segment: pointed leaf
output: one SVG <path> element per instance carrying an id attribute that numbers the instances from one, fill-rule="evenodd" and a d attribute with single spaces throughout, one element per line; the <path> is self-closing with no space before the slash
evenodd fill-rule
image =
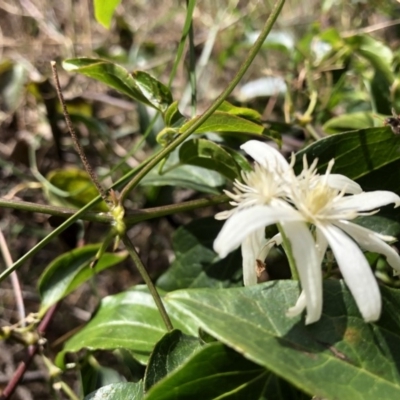
<path id="1" fill-rule="evenodd" d="M 155 384 L 168 375 L 182 364 L 194 353 L 200 349 L 201 345 L 199 339 L 194 337 L 185 335 L 180 330 L 174 330 L 167 333 L 156 345 L 150 357 L 145 375 L 144 382 L 145 391 L 147 391 Z"/>
<path id="2" fill-rule="evenodd" d="M 38 288 L 42 300 L 39 313 L 42 314 L 46 312 L 48 308 L 69 294 L 79 286 L 101 271 L 117 264 L 124 260 L 128 254 L 127 252 L 113 253 L 105 253 L 99 260 L 93 269 L 89 265 L 100 248 L 101 244 L 94 244 L 75 249 L 56 258 L 44 271 L 39 281 Z"/>
<path id="3" fill-rule="evenodd" d="M 187 164 L 194 165 L 218 172 L 220 173 L 232 181 L 240 177 L 240 170 L 233 157 L 221 146 L 206 139 L 194 139 L 184 142 L 179 150 L 179 156 L 181 164 Z"/>
<path id="4" fill-rule="evenodd" d="M 115 10 L 121 0 L 94 0 L 94 7 L 95 17 L 98 22 L 108 29 L 110 28 L 111 20 Z"/>
<path id="5" fill-rule="evenodd" d="M 136 71 L 132 74 L 122 67 L 110 62 L 100 59 L 80 58 L 63 60 L 63 68 L 68 71 L 78 72 L 106 84 L 121 93 L 133 99 L 153 107 L 160 111 L 164 112 L 172 102 L 172 97 L 171 93 L 167 87 L 147 73 L 143 71 Z"/>
<path id="6" fill-rule="evenodd" d="M 87 325 L 66 342 L 63 350 L 57 355 L 56 362 L 59 366 L 64 366 L 64 356 L 66 352 L 78 352 L 81 348 L 108 350 L 123 348 L 132 351 L 137 359 L 145 364 L 154 346 L 167 331 L 152 297 L 144 286 L 139 286 L 130 290 L 104 298 L 101 302 L 97 311 Z M 193 324 L 175 317 L 175 310 L 167 310 L 174 327 L 188 334 L 195 335 L 196 329 Z"/>
<path id="7" fill-rule="evenodd" d="M 84 400 L 142 400 L 144 396 L 143 388 L 143 384 L 141 381 L 137 383 L 131 383 L 127 382 L 121 383 L 116 383 L 105 386 L 86 396 Z"/>
<path id="8" fill-rule="evenodd" d="M 220 398 L 238 399 L 258 399 L 263 391 L 266 384 L 269 373 L 263 368 L 247 360 L 241 355 L 228 348 L 220 343 L 210 343 L 191 356 L 185 364 L 176 369 L 148 391 L 145 397 L 146 400 L 200 399 L 204 400 Z"/>
<path id="9" fill-rule="evenodd" d="M 321 320 L 309 326 L 304 325 L 304 317 L 286 318 L 288 308 L 294 305 L 299 294 L 298 282 L 292 281 L 275 281 L 250 287 L 213 290 L 209 289 L 186 290 L 169 293 L 166 297 L 166 302 L 177 310 L 188 320 L 195 320 L 200 327 L 225 344 L 235 349 L 249 359 L 283 377 L 303 391 L 321 398 L 348 400 L 369 400 L 398 398 L 400 394 L 400 378 L 397 367 L 400 363 L 399 339 L 400 325 L 396 310 L 400 307 L 400 294 L 398 290 L 381 287 L 383 299 L 383 312 L 380 322 L 376 324 L 368 324 L 363 321 L 351 295 L 340 281 L 324 281 L 324 307 Z"/>
<path id="10" fill-rule="evenodd" d="M 325 172 L 327 165 L 333 157 L 335 161 L 333 172 L 345 175 L 350 178 L 357 181 L 365 191 L 378 190 L 389 190 L 400 194 L 400 152 L 398 151 L 400 144 L 400 135 L 394 135 L 390 128 L 386 127 L 380 128 L 372 128 L 338 134 L 324 138 L 307 147 L 303 150 L 296 154 L 296 158 L 295 171 L 300 172 L 303 167 L 302 157 L 306 153 L 309 163 L 316 158 L 318 158 L 318 169 L 321 173 Z"/>

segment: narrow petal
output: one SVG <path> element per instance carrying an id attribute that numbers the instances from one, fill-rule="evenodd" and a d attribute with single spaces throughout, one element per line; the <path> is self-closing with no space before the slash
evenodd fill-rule
<path id="1" fill-rule="evenodd" d="M 381 296 L 376 279 L 368 263 L 360 249 L 354 241 L 337 227 L 330 225 L 321 225 L 317 226 L 325 236 L 334 254 L 339 266 L 344 279 L 352 294 L 365 321 L 374 321 L 378 320 L 381 312 Z"/>
<path id="2" fill-rule="evenodd" d="M 322 277 L 321 266 L 318 262 L 318 258 L 315 241 L 306 223 L 302 222 L 283 222 L 281 226 L 290 243 L 291 251 L 294 258 L 299 276 L 301 285 L 306 297 L 306 307 L 307 309 L 306 324 L 310 324 L 319 320 L 322 312 Z"/>
<path id="3" fill-rule="evenodd" d="M 280 152 L 267 144 L 263 142 L 255 140 L 249 140 L 240 147 L 255 160 L 259 164 L 270 169 L 270 170 L 274 170 L 278 166 L 280 167 L 281 171 L 285 171 L 289 168 L 289 164 Z"/>
<path id="4" fill-rule="evenodd" d="M 396 194 L 392 192 L 388 191 L 374 191 L 370 192 L 365 192 L 351 196 L 342 197 L 336 204 L 334 208 L 341 209 L 351 209 L 357 211 L 366 211 L 373 210 L 380 207 L 391 203 L 400 204 L 400 197 Z"/>
<path id="5" fill-rule="evenodd" d="M 321 265 L 323 260 L 324 255 L 325 255 L 328 244 L 328 243 L 325 237 L 319 229 L 317 227 L 316 232 L 316 246 L 318 258 L 318 264 Z"/>
<path id="6" fill-rule="evenodd" d="M 340 191 L 344 189 L 345 189 L 345 193 L 352 194 L 357 194 L 362 193 L 362 189 L 360 185 L 346 176 L 338 174 L 330 174 L 327 178 L 327 182 L 328 186 L 329 186 Z"/>
<path id="7" fill-rule="evenodd" d="M 243 277 L 244 285 L 248 286 L 257 284 L 256 264 L 256 260 L 259 256 L 259 254 L 266 241 L 264 237 L 265 233 L 265 229 L 261 228 L 256 230 L 247 236 L 244 240 L 242 244 L 241 249 L 243 261 Z"/>
<path id="8" fill-rule="evenodd" d="M 289 308 L 287 312 L 286 311 L 286 316 L 290 317 L 294 317 L 298 315 L 303 312 L 307 305 L 306 296 L 304 291 L 303 289 L 294 307 Z"/>
<path id="9" fill-rule="evenodd" d="M 262 260 L 265 260 L 269 253 L 272 247 L 281 245 L 282 243 L 282 237 L 280 233 L 278 233 L 265 244 L 262 248 L 260 252 L 258 257 Z"/>
<path id="10" fill-rule="evenodd" d="M 350 236 L 364 249 L 373 252 L 381 254 L 385 256 L 390 266 L 398 272 L 400 273 L 400 257 L 398 253 L 389 245 L 382 240 L 379 235 L 372 231 L 356 224 L 352 223 L 348 221 L 339 221 L 334 224 L 344 231 Z"/>
<path id="11" fill-rule="evenodd" d="M 250 208 L 241 210 L 232 215 L 225 223 L 223 227 L 214 242 L 214 249 L 222 259 L 230 252 L 239 246 L 245 239 L 248 235 L 257 230 L 265 227 L 269 225 L 277 223 L 281 221 L 294 220 L 301 220 L 302 216 L 295 209 L 269 206 L 255 206 Z"/>

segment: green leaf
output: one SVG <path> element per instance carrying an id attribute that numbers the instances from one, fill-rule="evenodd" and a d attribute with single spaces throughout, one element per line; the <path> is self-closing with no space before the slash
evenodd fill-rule
<path id="1" fill-rule="evenodd" d="M 172 102 L 172 95 L 168 88 L 160 82 L 144 71 L 136 71 L 131 74 L 124 68 L 113 63 L 100 59 L 80 58 L 63 60 L 63 68 L 68 71 L 78 72 L 106 84 L 121 93 L 133 99 L 146 104 L 162 112 L 164 112 Z"/>
<path id="2" fill-rule="evenodd" d="M 178 101 L 175 101 L 168 107 L 164 114 L 164 121 L 166 126 L 169 127 L 179 126 L 180 125 L 184 122 L 185 118 L 180 112 L 178 106 L 179 105 Z"/>
<path id="3" fill-rule="evenodd" d="M 185 335 L 177 329 L 167 333 L 156 345 L 150 357 L 144 380 L 144 386 L 146 392 L 156 383 L 167 376 L 182 364 L 194 353 L 200 349 L 201 345 L 199 340 L 200 339 Z"/>
<path id="4" fill-rule="evenodd" d="M 227 132 L 234 132 L 246 134 L 252 134 L 259 135 L 263 134 L 265 129 L 262 125 L 236 115 L 221 111 L 215 111 L 194 133 L 220 132 L 218 133 Z M 190 128 L 194 124 L 196 123 L 200 116 L 196 116 L 181 126 L 178 132 L 183 132 Z"/>
<path id="5" fill-rule="evenodd" d="M 165 112 L 168 108 L 173 102 L 172 95 L 168 87 L 163 84 L 146 72 L 137 70 L 139 71 L 133 71 L 132 76 L 135 80 L 136 85 L 137 85 L 141 92 L 143 94 L 153 107 L 163 112 Z"/>
<path id="6" fill-rule="evenodd" d="M 122 383 L 116 383 L 109 385 L 105 386 L 86 396 L 84 400 L 142 400 L 144 396 L 143 388 L 143 384 L 141 381 L 137 383 L 130 383 L 126 382 Z"/>
<path id="7" fill-rule="evenodd" d="M 106 28 L 109 29 L 110 27 L 112 17 L 116 8 L 120 2 L 120 0 L 94 0 L 94 11 L 96 20 Z"/>
<path id="8" fill-rule="evenodd" d="M 210 343 L 197 352 L 183 365 L 177 368 L 164 379 L 150 389 L 145 396 L 145 400 L 200 399 L 204 400 L 220 398 L 238 399 L 258 399 L 262 393 L 269 374 L 265 369 L 247 360 L 241 355 L 228 348 L 220 343 Z"/>
<path id="9" fill-rule="evenodd" d="M 392 104 L 392 99 L 391 88 L 393 81 L 389 80 L 385 74 L 381 71 L 377 70 L 374 75 L 372 80 L 370 84 L 371 98 L 373 104 L 373 108 L 377 113 L 386 114 L 391 114 Z"/>
<path id="10" fill-rule="evenodd" d="M 367 35 L 355 35 L 344 39 L 345 43 L 351 48 L 353 52 L 357 53 L 370 62 L 374 69 L 381 72 L 385 76 L 387 81 L 393 82 L 394 78 L 391 66 L 393 58 L 393 54 L 389 47 L 385 45 L 381 42 Z"/>
<path id="11" fill-rule="evenodd" d="M 98 192 L 97 189 L 86 172 L 80 169 L 71 167 L 72 168 L 58 169 L 54 170 L 48 173 L 46 177 L 49 183 L 59 191 L 55 190 L 47 185 L 44 186 L 44 192 L 50 203 L 54 205 L 72 208 L 81 208 L 98 196 Z M 109 209 L 106 203 L 102 201 L 92 208 L 97 211 L 107 212 Z"/>
<path id="12" fill-rule="evenodd" d="M 157 285 L 164 290 L 169 291 L 180 289 L 190 288 L 213 287 L 217 288 L 242 285 L 242 262 L 239 250 L 228 255 L 224 260 L 220 260 L 213 249 L 213 243 L 215 238 L 222 227 L 224 221 L 217 221 L 212 217 L 195 220 L 184 226 L 178 228 L 174 233 L 172 239 L 172 243 L 176 258 L 175 259 L 168 270 L 158 279 Z"/>
<path id="13" fill-rule="evenodd" d="M 64 356 L 66 352 L 76 352 L 84 348 L 91 350 L 109 350 L 122 348 L 132 351 L 135 357 L 142 363 L 146 363 L 154 346 L 166 332 L 166 328 L 151 296 L 143 285 L 103 299 L 97 311 L 87 325 L 66 342 L 63 350 L 57 355 L 56 362 L 61 368 L 64 364 Z M 174 310 L 166 308 L 168 313 L 175 328 L 194 336 L 197 332 L 193 323 L 179 319 Z"/>
<path id="14" fill-rule="evenodd" d="M 15 64 L 7 60 L 2 60 L 0 63 L 0 93 L 2 110 L 11 113 L 15 111 L 20 104 L 25 94 L 25 85 L 27 78 L 27 71 L 21 62 Z"/>
<path id="15" fill-rule="evenodd" d="M 323 174 L 326 170 L 327 165 L 332 158 L 336 159 L 333 172 L 345 175 L 350 178 L 357 181 L 365 191 L 378 190 L 389 190 L 400 194 L 400 152 L 398 151 L 400 144 L 400 136 L 393 134 L 390 128 L 386 127 L 380 128 L 372 128 L 338 134 L 324 138 L 307 147 L 296 155 L 296 160 L 295 169 L 298 174 L 303 169 L 303 155 L 307 155 L 309 163 L 316 158 L 318 158 L 318 170 Z"/>
<path id="16" fill-rule="evenodd" d="M 83 283 L 101 271 L 117 264 L 124 260 L 128 254 L 127 252 L 113 253 L 104 253 L 93 269 L 88 266 L 94 258 L 102 244 L 94 244 L 75 249 L 56 258 L 45 270 L 41 276 L 38 286 L 39 293 L 41 297 L 41 305 L 39 313 L 44 314 L 48 308 L 69 294 Z"/>
<path id="17" fill-rule="evenodd" d="M 225 101 L 218 107 L 218 111 L 222 111 L 223 112 L 228 113 L 231 115 L 235 115 L 242 118 L 258 123 L 261 121 L 261 114 L 257 112 L 257 111 L 250 108 L 242 107 L 237 107 L 226 101 Z"/>
<path id="18" fill-rule="evenodd" d="M 375 125 L 382 125 L 382 121 L 376 118 L 376 114 L 368 111 L 363 112 L 358 112 L 346 114 L 343 114 L 337 117 L 332 118 L 326 122 L 323 126 L 323 130 L 327 133 L 336 133 L 359 129 L 365 129 Z"/>
<path id="19" fill-rule="evenodd" d="M 220 194 L 221 192 L 220 188 L 224 185 L 225 181 L 223 177 L 219 173 L 199 167 L 188 165 L 179 166 L 168 168 L 169 163 L 163 168 L 168 171 L 161 174 L 156 170 L 153 170 L 139 183 L 144 186 L 166 186 L 181 187 L 212 194 Z"/>
<path id="20" fill-rule="evenodd" d="M 383 301 L 383 313 L 379 323 L 373 324 L 364 322 L 350 293 L 340 281 L 324 281 L 324 307 L 321 320 L 309 326 L 304 325 L 304 317 L 288 318 L 286 314 L 288 308 L 294 305 L 300 293 L 297 282 L 284 280 L 243 288 L 219 289 L 220 290 L 203 289 L 180 291 L 169 293 L 165 300 L 185 317 L 188 321 L 195 320 L 201 328 L 227 345 L 234 348 L 248 359 L 268 369 L 279 376 L 283 377 L 301 390 L 321 398 L 348 400 L 357 400 L 394 399 L 400 397 L 400 377 L 396 368 L 400 364 L 399 340 L 400 324 L 397 314 L 400 304 L 400 291 L 381 286 Z"/>
<path id="21" fill-rule="evenodd" d="M 218 172 L 220 173 L 232 181 L 240 177 L 240 170 L 233 157 L 221 146 L 206 139 L 194 139 L 184 142 L 179 150 L 179 156 L 181 164 L 187 164 L 194 165 Z"/>

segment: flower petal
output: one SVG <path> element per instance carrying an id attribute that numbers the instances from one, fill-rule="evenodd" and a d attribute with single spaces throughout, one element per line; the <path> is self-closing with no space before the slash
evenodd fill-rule
<path id="1" fill-rule="evenodd" d="M 345 189 L 345 193 L 352 194 L 357 194 L 362 193 L 362 189 L 360 185 L 346 176 L 338 174 L 330 174 L 326 177 L 326 181 L 329 187 L 331 187 L 340 191 L 344 189 Z M 322 175 L 321 178 L 323 177 Z"/>
<path id="2" fill-rule="evenodd" d="M 318 256 L 314 239 L 305 222 L 282 222 L 281 226 L 286 236 L 290 243 L 290 249 L 295 260 L 297 270 L 299 275 L 302 288 L 305 294 L 307 311 L 306 324 L 310 324 L 319 320 L 322 312 L 322 277 L 321 266 L 318 260 Z"/>
<path id="3" fill-rule="evenodd" d="M 230 252 L 239 246 L 245 239 L 248 235 L 257 230 L 265 227 L 269 225 L 277 223 L 281 221 L 294 220 L 300 220 L 303 218 L 295 209 L 270 206 L 256 206 L 238 211 L 227 220 L 214 242 L 214 249 L 222 259 Z"/>
<path id="4" fill-rule="evenodd" d="M 288 317 L 294 317 L 298 315 L 303 312 L 303 311 L 306 307 L 307 306 L 306 297 L 304 290 L 302 290 L 296 302 L 295 306 L 291 307 L 287 310 L 286 315 Z"/>
<path id="5" fill-rule="evenodd" d="M 256 260 L 259 256 L 261 250 L 266 242 L 265 237 L 265 229 L 261 228 L 256 230 L 247 236 L 244 240 L 242 244 L 241 249 L 243 261 L 243 277 L 244 285 L 248 286 L 257 284 Z"/>
<path id="6" fill-rule="evenodd" d="M 373 210 L 380 207 L 391 203 L 400 204 L 400 197 L 396 194 L 392 192 L 388 191 L 374 191 L 370 192 L 365 192 L 351 196 L 342 197 L 341 199 L 336 202 L 335 208 L 339 210 L 344 209 L 351 209 L 355 211 L 366 211 Z"/>
<path id="7" fill-rule="evenodd" d="M 400 273 L 400 256 L 391 246 L 384 242 L 378 234 L 368 229 L 348 221 L 343 221 L 335 222 L 335 225 L 344 231 L 356 241 L 360 246 L 366 250 L 384 255 L 386 258 L 390 266 Z"/>
<path id="8" fill-rule="evenodd" d="M 289 168 L 289 164 L 280 152 L 267 144 L 263 142 L 255 140 L 249 140 L 240 147 L 255 160 L 259 164 L 271 170 L 275 170 L 278 165 L 281 171 L 285 171 Z"/>
<path id="9" fill-rule="evenodd" d="M 320 224 L 318 227 L 327 239 L 337 261 L 344 279 L 352 294 L 365 321 L 375 321 L 379 318 L 381 311 L 381 296 L 376 279 L 368 263 L 363 254 L 355 242 L 342 231 L 338 228 L 332 225 L 326 225 Z"/>
<path id="10" fill-rule="evenodd" d="M 316 246 L 318 258 L 318 264 L 321 265 L 323 260 L 324 255 L 325 255 L 328 244 L 328 243 L 325 237 L 319 229 L 317 227 L 316 232 Z"/>

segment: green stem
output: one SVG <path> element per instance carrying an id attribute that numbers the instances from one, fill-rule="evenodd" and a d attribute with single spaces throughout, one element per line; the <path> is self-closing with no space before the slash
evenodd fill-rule
<path id="1" fill-rule="evenodd" d="M 122 240 L 124 244 L 135 264 L 139 272 L 147 286 L 155 302 L 161 316 L 165 324 L 168 331 L 173 330 L 173 326 L 162 301 L 160 296 L 147 271 L 139 256 L 134 247 L 128 236 L 126 234 L 122 236 Z"/>
<path id="2" fill-rule="evenodd" d="M 218 195 L 210 198 L 205 198 L 183 202 L 177 204 L 173 204 L 145 209 L 128 211 L 126 212 L 125 221 L 126 225 L 131 226 L 139 222 L 168 215 L 174 214 L 180 212 L 185 212 L 197 209 L 229 202 L 229 198 L 225 195 Z M 17 200 L 11 200 L 0 197 L 0 207 L 26 211 L 39 213 L 67 218 L 73 216 L 77 211 L 73 209 L 39 204 Z M 79 219 L 87 221 L 109 224 L 114 223 L 114 218 L 107 213 L 90 212 L 88 211 L 79 216 Z"/>
<path id="3" fill-rule="evenodd" d="M 272 28 L 286 0 L 278 0 L 275 5 L 260 34 L 256 41 L 252 46 L 247 57 L 232 80 L 227 87 L 207 110 L 202 114 L 198 120 L 185 131 L 184 131 L 172 142 L 158 153 L 155 156 L 124 188 L 121 193 L 120 200 L 122 204 L 127 196 L 150 171 L 155 166 L 163 159 L 182 143 L 204 123 L 218 108 L 231 93 L 242 78 L 246 72 L 259 51 Z"/>

